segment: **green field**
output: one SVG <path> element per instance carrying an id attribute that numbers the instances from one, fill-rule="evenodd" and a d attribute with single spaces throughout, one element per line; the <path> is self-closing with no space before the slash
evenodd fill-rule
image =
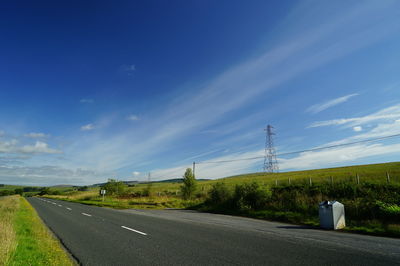
<path id="1" fill-rule="evenodd" d="M 74 263 L 69 257 L 63 249 L 57 239 L 55 239 L 42 222 L 33 208 L 24 198 L 17 195 L 0 197 L 0 265 L 74 265 Z"/>

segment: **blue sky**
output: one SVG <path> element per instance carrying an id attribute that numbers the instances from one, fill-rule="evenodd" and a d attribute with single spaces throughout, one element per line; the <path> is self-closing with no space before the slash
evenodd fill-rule
<path id="1" fill-rule="evenodd" d="M 350 142 L 400 133 L 400 2 L 385 0 L 381 1 L 116 1 L 15 1 L 4 4 L 0 12 L 0 183 L 35 185 L 74 184 L 90 184 L 104 181 L 112 177 L 124 180 L 146 180 L 148 171 L 154 180 L 180 177 L 193 161 L 202 162 L 263 156 L 266 124 L 272 124 L 277 132 L 275 143 L 278 154 L 288 152 Z M 398 161 L 400 150 L 399 138 L 368 143 L 278 157 L 279 167 L 283 171 L 394 161 Z M 263 159 L 220 164 L 199 164 L 196 168 L 197 178 L 215 178 L 262 170 Z"/>

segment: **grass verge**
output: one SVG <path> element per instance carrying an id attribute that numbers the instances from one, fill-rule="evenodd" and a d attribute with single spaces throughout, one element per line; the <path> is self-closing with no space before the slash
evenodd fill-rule
<path id="1" fill-rule="evenodd" d="M 0 251 L 0 265 L 74 265 L 74 263 L 65 251 L 43 223 L 31 205 L 27 202 L 25 198 L 16 195 L 7 197 L 1 198 L 0 211 L 1 238 Z"/>
<path id="2" fill-rule="evenodd" d="M 13 225 L 15 215 L 18 210 L 19 206 L 19 201 L 18 196 L 9 196 L 5 197 L 0 197 L 0 265 L 8 265 L 9 263 L 10 257 L 12 253 L 15 249 L 17 243 L 15 231 Z"/>

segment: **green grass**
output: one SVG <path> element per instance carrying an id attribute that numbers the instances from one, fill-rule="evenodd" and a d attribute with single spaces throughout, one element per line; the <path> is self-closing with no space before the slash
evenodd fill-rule
<path id="1" fill-rule="evenodd" d="M 14 228 L 14 217 L 19 208 L 19 201 L 18 196 L 6 196 L 4 197 L 0 197 L 0 265 L 8 265 L 9 260 L 11 255 L 15 249 L 17 244 L 16 236 Z"/>
<path id="2" fill-rule="evenodd" d="M 1 234 L 4 235 L 3 229 L 8 231 L 8 241 L 7 248 L 2 250 L 7 250 L 9 251 L 0 253 L 0 260 L 6 265 L 74 265 L 74 263 L 63 249 L 57 239 L 55 239 L 40 219 L 31 205 L 22 197 L 16 195 L 7 197 L 1 198 L 1 203 L 5 203 L 8 208 L 0 207 L 0 217 L 8 216 L 8 227 L 1 227 Z M 4 220 L 2 217 L 0 220 Z"/>
<path id="3" fill-rule="evenodd" d="M 335 183 L 344 181 L 356 183 L 356 176 L 358 175 L 361 183 L 365 182 L 382 184 L 387 182 L 386 173 L 389 173 L 391 183 L 400 184 L 400 162 L 393 162 L 391 163 L 376 164 L 353 166 L 321 169 L 301 171 L 297 171 L 278 173 L 252 173 L 239 175 L 215 180 L 211 180 L 198 182 L 199 191 L 208 192 L 215 183 L 223 181 L 226 185 L 234 187 L 237 184 L 249 183 L 256 181 L 266 186 L 274 186 L 275 184 L 282 185 L 288 184 L 290 179 L 291 184 L 301 184 L 308 183 L 311 177 L 312 183 L 325 183 L 333 181 Z M 154 193 L 159 193 L 163 195 L 173 195 L 179 192 L 180 183 L 160 183 L 153 183 L 152 190 L 153 188 Z M 140 184 L 128 189 L 134 192 L 138 192 L 142 190 L 146 187 L 146 184 Z M 201 176 L 197 175 L 197 178 L 209 178 L 206 176 Z M 204 167 L 200 165 L 199 167 Z"/>

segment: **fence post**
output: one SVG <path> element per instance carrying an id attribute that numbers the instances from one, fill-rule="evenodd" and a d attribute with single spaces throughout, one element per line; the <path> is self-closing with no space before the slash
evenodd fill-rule
<path id="1" fill-rule="evenodd" d="M 312 186 L 312 180 L 310 176 L 309 181 L 309 185 Z"/>
<path id="2" fill-rule="evenodd" d="M 390 176 L 388 172 L 386 172 L 387 182 L 388 183 L 390 183 Z"/>
<path id="3" fill-rule="evenodd" d="M 291 180 L 289 176 L 288 181 L 289 186 L 291 184 Z"/>
<path id="4" fill-rule="evenodd" d="M 275 183 L 275 185 L 278 186 L 278 180 L 276 178 Z"/>
<path id="5" fill-rule="evenodd" d="M 357 172 L 356 176 L 357 180 L 357 184 L 360 184 L 359 174 Z"/>

